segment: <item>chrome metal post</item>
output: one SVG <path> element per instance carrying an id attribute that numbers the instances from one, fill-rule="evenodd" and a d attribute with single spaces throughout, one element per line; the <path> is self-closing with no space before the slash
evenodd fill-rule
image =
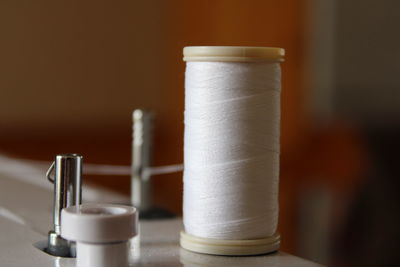
<path id="1" fill-rule="evenodd" d="M 150 174 L 146 171 L 151 165 L 152 154 L 153 118 L 153 113 L 139 109 L 133 111 L 133 135 L 132 158 L 131 196 L 132 205 L 136 207 L 141 211 L 149 210 L 152 206 L 152 192 Z"/>
<path id="2" fill-rule="evenodd" d="M 72 205 L 77 205 L 81 204 L 81 198 L 82 192 L 81 188 L 82 180 L 82 156 L 75 154 L 63 154 L 55 156 L 55 160 L 49 169 L 46 175 L 48 180 L 54 183 L 54 195 L 53 218 L 53 230 L 50 231 L 48 237 L 48 246 L 47 250 L 50 254 L 58 256 L 69 256 L 70 252 L 70 246 L 69 242 L 61 237 L 61 210 Z M 54 178 L 50 176 L 54 169 Z"/>

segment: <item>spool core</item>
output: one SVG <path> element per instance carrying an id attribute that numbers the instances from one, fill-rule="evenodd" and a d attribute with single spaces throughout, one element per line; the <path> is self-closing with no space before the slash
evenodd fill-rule
<path id="1" fill-rule="evenodd" d="M 182 230 L 180 237 L 180 243 L 181 247 L 190 251 L 207 254 L 234 256 L 257 255 L 271 253 L 277 251 L 280 245 L 280 234 L 277 232 L 271 236 L 260 239 L 246 240 L 224 240 L 205 238 L 191 235 Z M 191 46 L 183 48 L 184 61 L 233 62 L 284 62 L 285 50 L 281 48 L 269 47 L 254 47 L 232 46 Z"/>
<path id="2" fill-rule="evenodd" d="M 77 242 L 77 258 L 76 265 L 79 267 L 124 267 L 128 266 L 129 252 L 129 245 L 128 240 L 137 234 L 138 220 L 137 210 L 133 207 L 129 206 L 106 204 L 85 204 L 78 206 L 71 206 L 62 210 L 62 225 L 61 234 L 63 238 Z"/>

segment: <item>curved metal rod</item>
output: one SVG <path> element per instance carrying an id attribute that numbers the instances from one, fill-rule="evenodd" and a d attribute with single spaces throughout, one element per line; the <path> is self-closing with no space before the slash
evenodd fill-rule
<path id="1" fill-rule="evenodd" d="M 53 178 L 50 176 L 53 169 L 54 169 L 55 164 L 54 160 L 51 165 L 47 171 L 46 174 L 47 179 L 52 183 L 54 183 L 54 178 Z"/>

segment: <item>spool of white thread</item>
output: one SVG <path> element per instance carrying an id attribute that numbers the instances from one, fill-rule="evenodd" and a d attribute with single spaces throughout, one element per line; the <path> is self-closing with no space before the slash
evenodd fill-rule
<path id="1" fill-rule="evenodd" d="M 280 63 L 284 56 L 284 50 L 280 48 L 258 47 L 184 47 L 184 59 L 187 63 L 185 85 L 184 211 L 183 209 L 185 231 L 181 232 L 181 246 L 188 250 L 201 253 L 223 255 L 255 255 L 276 251 L 279 247 L 280 237 L 276 230 L 278 218 L 279 150 L 280 124 Z"/>

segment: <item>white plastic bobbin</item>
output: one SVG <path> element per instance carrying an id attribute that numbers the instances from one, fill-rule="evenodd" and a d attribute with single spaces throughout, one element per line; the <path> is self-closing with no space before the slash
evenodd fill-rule
<path id="1" fill-rule="evenodd" d="M 129 254 L 128 240 L 137 234 L 138 216 L 136 209 L 129 206 L 106 204 L 84 204 L 79 206 L 71 206 L 62 210 L 61 221 L 61 233 L 62 237 L 68 240 L 76 241 L 77 257 L 77 267 L 127 267 Z"/>
<path id="2" fill-rule="evenodd" d="M 207 254 L 235 256 L 264 254 L 274 252 L 278 250 L 280 245 L 280 236 L 278 231 L 271 235 L 259 239 L 237 240 L 224 240 L 208 238 L 199 236 L 195 236 L 183 230 L 180 236 L 180 246 L 190 251 Z M 197 61 L 200 62 L 284 62 L 285 49 L 273 47 L 253 47 L 231 46 L 192 46 L 190 47 L 185 47 L 183 51 L 184 56 L 183 60 L 189 62 Z"/>

